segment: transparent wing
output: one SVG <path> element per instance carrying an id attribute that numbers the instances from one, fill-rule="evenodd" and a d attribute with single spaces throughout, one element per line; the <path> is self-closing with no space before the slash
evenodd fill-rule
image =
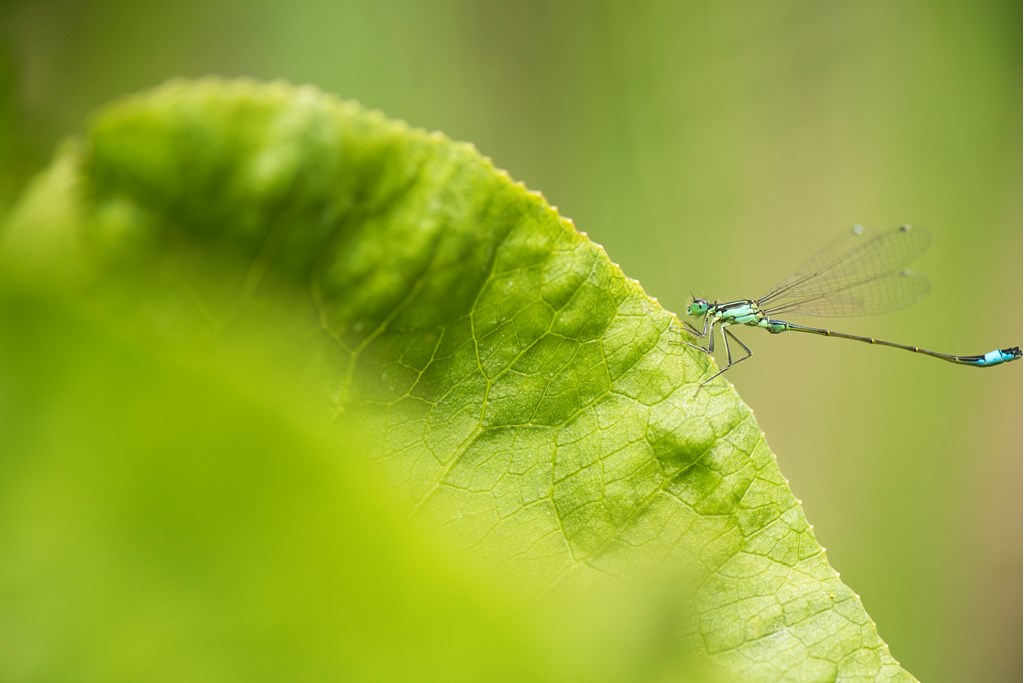
<path id="1" fill-rule="evenodd" d="M 921 300 L 929 291 L 929 283 L 925 277 L 915 272 L 902 271 L 855 285 L 843 290 L 808 295 L 803 298 L 781 297 L 761 309 L 768 315 L 797 313 L 817 317 L 849 317 L 880 314 L 900 310 Z"/>
<path id="2" fill-rule="evenodd" d="M 757 301 L 768 315 L 780 313 L 801 313 L 814 316 L 832 316 L 839 317 L 865 315 L 895 311 L 919 301 L 928 291 L 928 283 L 923 276 L 904 270 L 904 266 L 922 254 L 931 242 L 927 230 L 907 226 L 873 235 L 858 226 L 817 253 L 795 273 L 779 283 Z"/>

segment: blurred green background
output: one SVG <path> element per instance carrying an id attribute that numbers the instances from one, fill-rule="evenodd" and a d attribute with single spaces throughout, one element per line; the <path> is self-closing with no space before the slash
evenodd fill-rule
<path id="1" fill-rule="evenodd" d="M 935 244 L 916 266 L 933 281 L 930 298 L 899 316 L 829 322 L 833 327 L 956 353 L 977 353 L 1022 342 L 1021 5 L 1016 2 L 538 2 L 320 0 L 135 3 L 112 0 L 9 0 L 0 7 L 0 118 L 12 135 L 0 140 L 0 192 L 8 198 L 32 171 L 42 167 L 60 138 L 82 131 L 96 106 L 176 76 L 241 75 L 311 84 L 421 126 L 472 142 L 515 177 L 541 192 L 666 307 L 681 313 L 692 292 L 714 298 L 757 296 L 835 235 L 855 222 L 883 229 L 907 222 L 929 227 Z M 897 660 L 925 681 L 1010 680 L 1021 677 L 1021 364 L 978 372 L 894 351 L 807 336 L 770 337 L 753 330 L 742 336 L 757 356 L 728 375 L 753 410 L 833 564 L 861 597 Z"/>

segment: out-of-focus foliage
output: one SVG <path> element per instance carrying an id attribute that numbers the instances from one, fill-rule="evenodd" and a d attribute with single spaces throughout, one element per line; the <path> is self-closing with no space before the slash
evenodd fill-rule
<path id="1" fill-rule="evenodd" d="M 350 677 L 360 680 L 674 680 L 718 674 L 728 680 L 913 679 L 893 661 L 858 599 L 829 566 L 749 412 L 722 381 L 694 391 L 711 369 L 705 356 L 679 347 L 672 317 L 544 202 L 471 149 L 302 88 L 210 81 L 170 85 L 103 111 L 82 143 L 70 144 L 15 211 L 5 232 L 0 379 L 0 408 L 14 426 L 3 433 L 1 554 L 16 558 L 0 574 L 0 593 L 10 597 L 0 623 L 20 654 L 3 665 L 9 680 L 137 678 L 270 680 Z"/>
<path id="2" fill-rule="evenodd" d="M 4 279 L 1 292 L 0 371 L 0 510 L 0 547 L 5 560 L 0 568 L 1 678 L 6 681 L 399 680 L 554 680 L 528 636 L 526 615 L 493 591 L 485 594 L 411 533 L 390 508 L 375 498 L 355 463 L 368 451 L 325 438 L 300 408 L 271 394 L 289 385 L 267 381 L 223 354 L 216 370 L 208 358 L 145 335 L 111 329 L 110 310 L 99 319 L 78 300 Z"/>

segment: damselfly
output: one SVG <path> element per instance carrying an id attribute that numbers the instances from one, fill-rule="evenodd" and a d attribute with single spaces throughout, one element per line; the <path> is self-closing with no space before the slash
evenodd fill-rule
<path id="1" fill-rule="evenodd" d="M 871 237 L 859 226 L 820 251 L 794 273 L 756 300 L 744 299 L 720 303 L 694 297 L 687 309 L 688 314 L 703 321 L 702 330 L 684 322 L 690 332 L 707 341 L 705 346 L 684 341 L 680 343 L 713 354 L 716 328 L 720 331 L 727 353 L 727 365 L 702 383 L 702 386 L 738 363 L 751 357 L 753 352 L 728 329 L 732 324 L 763 328 L 773 334 L 794 331 L 841 338 L 901 349 L 930 356 L 961 365 L 988 367 L 1019 359 L 1022 355 L 1019 347 L 997 349 L 983 355 L 964 356 L 937 352 L 914 346 L 820 328 L 805 326 L 772 317 L 781 314 L 801 314 L 824 317 L 841 317 L 867 315 L 899 310 L 920 300 L 928 291 L 928 281 L 918 274 L 904 270 L 904 266 L 922 254 L 931 242 L 928 232 L 921 227 L 904 226 Z M 729 339 L 742 346 L 746 356 L 733 360 Z"/>

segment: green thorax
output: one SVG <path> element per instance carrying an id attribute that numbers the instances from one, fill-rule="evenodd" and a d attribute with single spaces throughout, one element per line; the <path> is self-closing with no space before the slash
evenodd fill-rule
<path id="1" fill-rule="evenodd" d="M 786 330 L 784 322 L 770 320 L 753 300 L 741 300 L 713 305 L 709 312 L 715 320 L 725 326 L 732 325 L 744 325 L 761 327 L 771 332 L 776 333 Z"/>

